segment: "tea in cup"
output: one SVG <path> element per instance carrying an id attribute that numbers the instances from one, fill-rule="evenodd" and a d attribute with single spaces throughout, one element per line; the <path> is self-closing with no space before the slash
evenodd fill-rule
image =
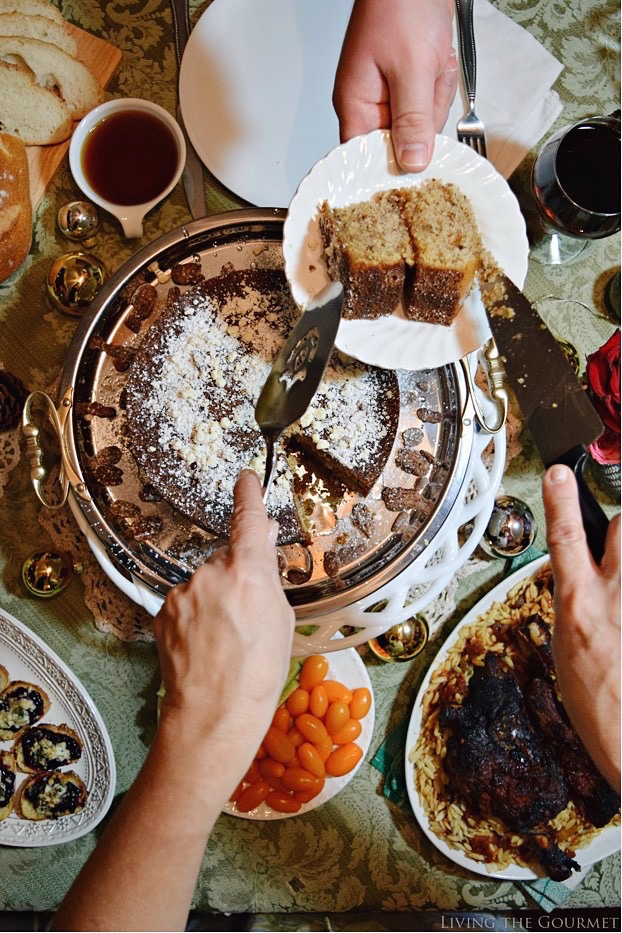
<path id="1" fill-rule="evenodd" d="M 88 198 L 118 219 L 127 238 L 142 236 L 144 216 L 174 189 L 185 166 L 186 150 L 184 136 L 177 122 L 165 109 L 152 102 L 136 98 L 114 99 L 97 106 L 84 117 L 74 131 L 69 150 L 70 169 L 77 185 Z"/>

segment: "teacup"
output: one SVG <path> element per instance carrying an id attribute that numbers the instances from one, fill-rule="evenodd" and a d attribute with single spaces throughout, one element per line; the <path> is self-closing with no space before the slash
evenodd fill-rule
<path id="1" fill-rule="evenodd" d="M 142 237 L 144 216 L 174 189 L 185 166 L 186 150 L 184 136 L 176 120 L 162 107 L 149 101 L 136 98 L 113 99 L 94 108 L 80 122 L 73 133 L 69 151 L 70 168 L 76 184 L 88 198 L 120 221 L 125 237 Z"/>

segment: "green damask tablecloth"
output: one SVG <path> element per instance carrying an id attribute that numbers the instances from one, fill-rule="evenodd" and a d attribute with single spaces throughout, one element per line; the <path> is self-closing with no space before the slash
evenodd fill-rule
<path id="1" fill-rule="evenodd" d="M 265 915 L 260 924 L 283 929 L 279 914 L 318 912 L 344 915 L 342 926 L 352 928 L 365 912 L 488 910 L 494 912 L 535 906 L 520 886 L 475 876 L 447 861 L 424 837 L 412 815 L 382 796 L 380 773 L 366 762 L 353 781 L 333 800 L 302 818 L 264 823 L 221 817 L 207 850 L 194 901 L 205 912 L 247 912 Z M 142 761 L 155 725 L 155 696 L 159 681 L 155 649 L 149 641 L 124 641 L 94 626 L 92 619 L 121 612 L 131 629 L 133 614 L 145 625 L 144 614 L 126 600 L 117 600 L 93 566 L 56 600 L 40 601 L 28 596 L 20 583 L 21 564 L 32 551 L 46 547 L 58 528 L 48 519 L 43 528 L 19 445 L 19 432 L 0 433 L 0 604 L 45 639 L 76 673 L 94 699 L 110 732 L 118 767 L 117 796 L 128 788 Z M 55 225 L 58 206 L 78 196 L 65 159 L 36 211 L 33 250 L 19 273 L 0 288 L 0 367 L 18 375 L 30 389 L 47 389 L 57 381 L 76 323 L 45 304 L 45 282 L 51 261 L 68 247 Z M 612 110 L 618 103 L 619 6 L 611 0 L 499 0 L 498 7 L 532 32 L 565 66 L 556 86 L 564 105 L 559 126 L 589 114 Z M 176 83 L 170 12 L 167 0 L 65 0 L 59 4 L 70 21 L 112 42 L 123 51 L 123 63 L 109 87 L 110 94 L 151 98 L 175 112 Z M 37 849 L 0 847 L 0 906 L 8 910 L 52 910 L 59 901 L 97 840 L 97 831 L 66 845 Z M 601 313 L 603 285 L 619 265 L 619 237 L 597 242 L 586 259 L 568 268 L 530 266 L 525 289 L 532 300 L 547 295 L 572 297 Z M 409 714 L 416 689 L 439 642 L 410 664 L 386 665 L 364 655 L 375 693 L 377 721 L 369 757 Z M 592 869 L 565 903 L 572 908 L 619 906 L 619 857 L 614 855 Z M 503 483 L 505 490 L 531 503 L 541 527 L 540 465 L 526 436 L 522 453 L 510 462 Z M 503 572 L 500 562 L 487 562 L 462 581 L 448 629 Z M 190 218 L 180 186 L 162 206 L 147 217 L 142 246 Z M 106 215 L 94 249 L 113 270 L 131 256 L 138 244 L 121 239 L 117 223 Z M 207 177 L 208 212 L 216 213 L 240 206 L 213 178 Z M 588 314 L 577 338 L 592 350 L 599 335 L 608 336 L 613 324 Z M 532 158 L 527 158 L 510 181 L 519 196 L 523 193 Z M 600 496 L 609 512 L 617 506 L 602 490 Z M 190 4 L 195 15 L 207 4 Z"/>

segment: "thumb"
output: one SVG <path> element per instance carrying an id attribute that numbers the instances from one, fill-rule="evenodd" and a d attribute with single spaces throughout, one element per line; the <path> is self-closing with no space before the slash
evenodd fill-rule
<path id="1" fill-rule="evenodd" d="M 246 552 L 257 555 L 258 548 L 264 542 L 272 547 L 275 545 L 278 532 L 278 524 L 268 518 L 263 500 L 262 489 L 259 477 L 253 470 L 245 469 L 240 472 L 234 488 L 234 507 L 229 538 L 230 548 L 237 553 Z"/>

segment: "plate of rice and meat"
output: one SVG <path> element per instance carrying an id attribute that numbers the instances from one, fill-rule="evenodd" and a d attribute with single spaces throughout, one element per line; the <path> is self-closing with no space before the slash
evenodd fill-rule
<path id="1" fill-rule="evenodd" d="M 463 868 L 482 875 L 509 880 L 530 880 L 547 876 L 560 882 L 620 849 L 620 797 L 595 768 L 568 719 L 559 698 L 552 661 L 551 634 L 554 621 L 552 572 L 546 555 L 502 581 L 468 613 L 445 642 L 430 667 L 417 695 L 406 738 L 406 782 L 413 811 L 426 836 L 444 855 Z"/>

